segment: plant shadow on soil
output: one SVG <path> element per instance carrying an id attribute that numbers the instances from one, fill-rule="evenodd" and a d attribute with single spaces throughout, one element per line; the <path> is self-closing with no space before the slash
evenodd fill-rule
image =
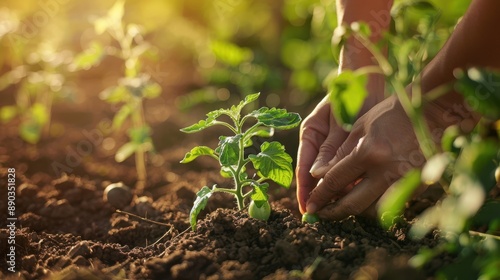
<path id="1" fill-rule="evenodd" d="M 186 166 L 178 163 L 187 150 L 205 138 L 198 136 L 179 141 L 178 130 L 185 121 L 174 117 L 153 125 L 160 159 L 150 161 L 148 188 L 142 194 L 135 191 L 132 202 L 121 210 L 167 225 L 153 224 L 115 211 L 103 198 L 103 190 L 109 183 L 121 181 L 133 188 L 135 181 L 135 171 L 132 159 L 118 165 L 113 159 L 113 149 L 106 149 L 102 141 L 84 151 L 82 131 L 92 134 L 95 121 L 83 122 L 76 128 L 71 119 L 54 119 L 65 127 L 64 137 L 45 139 L 35 146 L 28 145 L 18 139 L 15 123 L 3 125 L 0 152 L 0 177 L 5 178 L 9 167 L 16 167 L 16 213 L 17 219 L 16 244 L 16 273 L 8 272 L 6 262 L 0 262 L 0 278 L 11 279 L 299 279 L 340 279 L 364 277 L 368 279 L 425 279 L 432 276 L 438 268 L 453 261 L 452 256 L 442 256 L 429 264 L 421 271 L 409 267 L 406 261 L 422 247 L 436 245 L 437 241 L 432 233 L 418 243 L 407 238 L 408 223 L 388 231 L 383 230 L 376 222 L 352 217 L 340 222 L 324 222 L 311 225 L 301 223 L 296 204 L 294 187 L 270 192 L 273 210 L 269 221 L 265 222 L 249 218 L 246 211 L 237 211 L 232 198 L 222 194 L 215 194 L 199 217 L 198 229 L 194 232 L 189 229 L 188 215 L 197 191 L 204 185 L 231 183 L 219 176 L 216 166 L 202 159 Z M 0 252 L 6 252 L 8 233 L 3 223 L 0 232 Z M 412 203 L 414 212 L 420 212 L 431 203 L 431 197 Z M 68 175 L 55 172 L 53 163 L 62 163 L 72 171 Z M 7 193 L 1 192 L 0 209 L 6 209 Z M 80 153 L 80 158 L 67 159 L 72 149 Z M 91 117 L 82 112 L 74 111 L 74 118 Z M 296 131 L 282 137 L 296 140 Z M 2 210 L 1 223 L 7 220 L 6 211 Z M 118 137 L 116 142 L 125 140 Z"/>

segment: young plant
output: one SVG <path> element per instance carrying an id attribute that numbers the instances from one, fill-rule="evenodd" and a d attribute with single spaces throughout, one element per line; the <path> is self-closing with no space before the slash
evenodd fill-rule
<path id="1" fill-rule="evenodd" d="M 161 86 L 152 80 L 149 74 L 141 72 L 142 58 L 152 55 L 152 46 L 143 39 L 140 26 L 133 24 L 124 24 L 122 19 L 124 14 L 124 0 L 115 3 L 106 16 L 99 18 L 94 21 L 95 32 L 99 35 L 106 33 L 117 43 L 104 46 L 99 41 L 93 41 L 88 49 L 79 54 L 72 65 L 73 70 L 88 69 L 100 63 L 105 55 L 111 55 L 123 61 L 124 69 L 124 76 L 118 80 L 118 85 L 110 87 L 101 92 L 100 97 L 111 104 L 121 104 L 119 111 L 115 114 L 112 125 L 114 130 L 120 130 L 126 121 L 130 119 L 132 126 L 128 131 L 130 141 L 126 143 L 117 150 L 115 157 L 116 162 L 122 162 L 134 154 L 138 180 L 137 188 L 142 189 L 146 184 L 147 173 L 146 168 L 146 152 L 154 150 L 151 135 L 151 129 L 146 123 L 144 115 L 143 104 L 144 100 L 158 97 L 161 92 Z"/>
<path id="2" fill-rule="evenodd" d="M 13 60 L 12 70 L 0 76 L 0 91 L 14 85 L 16 86 L 17 90 L 15 97 L 16 101 L 15 104 L 0 107 L 0 122 L 5 123 L 16 120 L 19 120 L 19 136 L 25 141 L 31 144 L 35 144 L 39 142 L 41 138 L 50 136 L 52 106 L 54 102 L 65 98 L 69 99 L 72 89 L 66 84 L 65 69 L 68 63 L 71 59 L 71 54 L 67 51 L 57 51 L 59 47 L 56 42 L 48 40 L 35 46 L 25 45 L 21 42 L 11 47 L 16 50 L 9 50 L 17 55 Z"/>
<path id="3" fill-rule="evenodd" d="M 200 156 L 206 155 L 218 160 L 221 168 L 219 173 L 224 177 L 233 179 L 234 184 L 233 188 L 223 188 L 215 185 L 211 188 L 204 186 L 199 192 L 190 213 L 190 221 L 193 231 L 196 227 L 198 214 L 204 209 L 210 196 L 217 191 L 232 194 L 235 198 L 240 211 L 246 206 L 245 199 L 250 198 L 252 202 L 249 208 L 249 216 L 265 220 L 269 217 L 270 209 L 267 192 L 269 185 L 265 180 L 270 180 L 285 188 L 289 187 L 293 179 L 292 159 L 290 155 L 286 153 L 283 145 L 275 141 L 262 143 L 258 154 L 245 155 L 245 148 L 252 146 L 252 137 L 271 137 L 274 129 L 290 129 L 298 126 L 301 120 L 300 116 L 296 113 L 288 112 L 284 109 L 262 107 L 246 115 L 242 115 L 242 108 L 258 99 L 260 93 L 249 95 L 237 105 L 227 109 L 221 109 L 207 113 L 207 118 L 180 130 L 186 133 L 194 133 L 215 125 L 223 126 L 229 129 L 233 134 L 232 136 L 220 136 L 218 145 L 215 149 L 205 146 L 197 146 L 186 154 L 181 163 L 188 163 Z M 247 169 L 250 162 L 257 173 L 251 177 L 247 175 Z M 231 122 L 220 120 L 221 116 L 228 116 Z M 254 121 L 250 126 L 246 126 L 248 121 Z"/>

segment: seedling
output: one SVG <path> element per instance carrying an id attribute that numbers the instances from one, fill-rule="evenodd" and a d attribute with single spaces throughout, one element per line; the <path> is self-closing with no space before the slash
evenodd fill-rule
<path id="1" fill-rule="evenodd" d="M 304 223 L 308 223 L 312 224 L 318 222 L 320 220 L 317 214 L 310 214 L 306 212 L 306 213 L 303 214 L 302 218 L 302 222 Z"/>
<path id="2" fill-rule="evenodd" d="M 241 112 L 244 107 L 258 99 L 260 93 L 249 95 L 237 105 L 227 109 L 221 109 L 213 111 L 207 114 L 207 118 L 180 130 L 186 133 L 194 133 L 215 125 L 225 126 L 235 135 L 231 136 L 220 136 L 218 145 L 215 149 L 205 146 L 197 146 L 186 154 L 181 163 L 188 163 L 200 156 L 207 155 L 219 161 L 220 167 L 220 174 L 224 177 L 233 179 L 234 188 L 222 188 L 215 185 L 211 188 L 204 186 L 199 192 L 190 213 L 190 221 L 192 229 L 196 230 L 197 216 L 205 207 L 210 196 L 216 192 L 225 192 L 235 196 L 239 211 L 245 208 L 245 199 L 250 198 L 252 203 L 248 213 L 252 217 L 267 220 L 270 210 L 267 193 L 269 185 L 265 180 L 270 180 L 285 188 L 289 188 L 293 178 L 292 159 L 290 155 L 285 152 L 285 147 L 277 141 L 261 143 L 259 154 L 245 155 L 245 148 L 252 146 L 252 137 L 271 137 L 275 129 L 290 129 L 299 125 L 301 118 L 297 113 L 290 113 L 284 109 L 280 109 L 263 107 L 243 116 Z M 252 177 L 248 176 L 248 166 L 251 162 L 256 172 Z M 223 116 L 229 117 L 233 124 L 219 119 Z M 255 121 L 249 128 L 245 129 L 247 122 L 251 120 Z"/>
<path id="3" fill-rule="evenodd" d="M 73 70 L 88 69 L 99 64 L 106 55 L 111 55 L 123 61 L 125 73 L 123 78 L 118 79 L 118 85 L 110 87 L 101 92 L 100 98 L 111 104 L 121 104 L 120 108 L 113 118 L 113 130 L 120 130 L 125 122 L 129 119 L 133 125 L 128 131 L 130 140 L 118 149 L 115 155 L 116 162 L 122 162 L 134 154 L 138 180 L 138 189 L 145 187 L 147 174 L 146 167 L 146 152 L 154 150 L 153 144 L 150 136 L 151 130 L 146 123 L 143 110 L 143 100 L 158 97 L 161 92 L 161 87 L 156 82 L 152 81 L 150 75 L 141 71 L 142 60 L 145 56 L 152 55 L 152 46 L 143 39 L 141 26 L 133 24 L 124 24 L 122 19 L 124 14 L 124 1 L 120 0 L 115 3 L 106 16 L 98 18 L 94 21 L 95 32 L 99 35 L 106 33 L 117 43 L 104 46 L 97 41 L 93 41 L 88 49 L 79 54 L 71 66 Z"/>

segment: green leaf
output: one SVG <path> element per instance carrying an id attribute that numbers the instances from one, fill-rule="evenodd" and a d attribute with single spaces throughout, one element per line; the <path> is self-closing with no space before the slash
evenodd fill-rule
<path id="1" fill-rule="evenodd" d="M 367 95 L 366 85 L 367 83 L 367 79 L 366 75 L 359 74 L 349 70 L 345 70 L 330 82 L 328 86 L 328 90 L 332 107 L 332 111 L 336 120 L 344 129 L 349 130 L 352 128 L 353 123 L 354 123 Z"/>
<path id="2" fill-rule="evenodd" d="M 49 114 L 46 107 L 43 104 L 39 103 L 35 103 L 30 109 L 31 119 L 37 123 L 41 126 L 42 126 L 48 122 L 50 118 Z"/>
<path id="3" fill-rule="evenodd" d="M 192 133 L 200 131 L 214 125 L 215 123 L 215 118 L 214 118 L 210 116 L 205 120 L 201 120 L 197 123 L 187 127 L 180 129 L 180 131 L 187 133 Z M 212 113 L 216 112 L 214 111 L 215 112 L 210 112 Z"/>
<path id="4" fill-rule="evenodd" d="M 239 141 L 243 135 L 239 134 L 231 137 L 222 136 L 219 138 L 220 140 L 218 147 L 215 151 L 219 156 L 219 161 L 222 166 L 232 166 L 238 164 L 240 149 L 239 145 Z"/>
<path id="5" fill-rule="evenodd" d="M 241 111 L 245 106 L 253 102 L 259 98 L 260 93 L 256 93 L 254 94 L 250 94 L 246 96 L 244 100 L 240 101 L 241 102 L 237 105 L 230 106 L 232 107 L 228 109 L 223 109 L 216 111 L 219 115 L 223 114 L 227 115 L 233 119 L 234 120 L 238 120 L 240 119 Z"/>
<path id="6" fill-rule="evenodd" d="M 268 138 L 273 136 L 274 134 L 274 128 L 270 127 L 259 127 L 254 130 L 250 132 L 247 131 L 248 135 L 245 136 L 244 145 L 245 148 L 253 145 L 252 137 L 257 137 Z"/>
<path id="7" fill-rule="evenodd" d="M 251 193 L 251 198 L 259 208 L 262 207 L 263 204 L 268 201 L 268 196 L 267 192 L 269 187 L 269 183 L 264 183 L 260 184 L 254 183 L 256 184 L 252 184 L 253 190 L 252 195 Z"/>
<path id="8" fill-rule="evenodd" d="M 411 197 L 414 192 L 420 185 L 421 181 L 420 182 L 421 173 L 419 169 L 414 169 L 409 171 L 405 176 L 393 184 L 382 198 L 380 202 L 380 206 L 378 211 L 381 222 L 384 227 L 389 228 L 393 223 L 394 219 L 398 217 L 403 211 L 406 203 Z"/>
<path id="9" fill-rule="evenodd" d="M 485 203 L 479 210 L 473 218 L 472 220 L 475 225 L 480 226 L 488 225 L 494 221 L 500 221 L 500 215 L 499 217 L 500 209 L 500 201 L 498 201 L 493 200 Z"/>
<path id="10" fill-rule="evenodd" d="M 144 86 L 142 90 L 142 94 L 143 98 L 150 99 L 152 99 L 158 97 L 161 93 L 162 90 L 160 85 L 158 83 L 152 82 L 154 83 L 148 83 Z"/>
<path id="11" fill-rule="evenodd" d="M 290 185 L 293 177 L 292 158 L 285 151 L 285 147 L 278 142 L 274 141 L 275 142 L 264 142 L 261 146 L 261 152 L 256 155 L 249 155 L 249 158 L 259 173 L 263 178 L 270 179 L 287 189 Z"/>
<path id="12" fill-rule="evenodd" d="M 42 129 L 42 125 L 36 121 L 32 120 L 31 120 L 24 122 L 20 125 L 19 130 L 20 137 L 27 142 L 31 144 L 35 144 L 40 140 Z"/>
<path id="13" fill-rule="evenodd" d="M 103 46 L 99 43 L 94 41 L 91 44 L 89 48 L 85 50 L 81 53 L 76 56 L 70 66 L 70 70 L 74 71 L 81 70 L 87 70 L 94 66 L 98 65 L 101 61 L 104 56 L 104 50 Z"/>
<path id="14" fill-rule="evenodd" d="M 286 111 L 288 110 L 283 109 L 271 108 L 263 107 L 259 109 L 254 111 L 250 115 L 254 117 L 261 123 L 267 126 L 279 129 L 290 129 L 296 127 L 300 124 L 301 118 L 299 114 L 295 113 L 290 113 Z"/>
<path id="15" fill-rule="evenodd" d="M 18 108 L 15 106 L 2 106 L 4 107 L 0 108 L 0 120 L 4 123 L 8 122 L 14 118 L 18 113 Z"/>
<path id="16" fill-rule="evenodd" d="M 495 120 L 500 119 L 500 72 L 476 68 L 469 68 L 466 72 L 460 71 L 455 73 L 455 75 L 458 79 L 456 83 L 456 87 L 457 91 L 464 95 L 466 100 L 472 109 L 491 119 Z"/>
<path id="17" fill-rule="evenodd" d="M 493 140 L 483 140 L 481 141 L 475 141 L 464 147 L 460 156 L 457 160 L 455 171 L 456 174 L 460 173 L 468 175 L 472 180 L 476 180 L 482 187 L 487 194 L 496 184 L 494 174 L 500 160 L 500 155 L 498 151 L 500 150 L 500 144 Z M 460 184 L 452 184 L 450 186 L 451 190 L 460 193 L 465 187 Z"/>
<path id="18" fill-rule="evenodd" d="M 244 100 L 237 105 L 233 105 L 230 109 L 223 109 L 215 110 L 206 114 L 207 119 L 199 121 L 199 122 L 190 126 L 181 129 L 182 132 L 188 133 L 192 133 L 200 131 L 214 125 L 217 118 L 222 115 L 226 115 L 230 117 L 234 120 L 239 120 L 241 111 L 242 108 L 248 104 L 258 99 L 260 93 L 251 94 L 246 96 Z"/>
<path id="19" fill-rule="evenodd" d="M 436 11 L 436 9 L 433 4 L 428 1 L 412 1 L 410 5 L 415 8 L 424 12 L 431 12 Z"/>
<path id="20" fill-rule="evenodd" d="M 132 112 L 130 106 L 125 105 L 120 108 L 120 109 L 115 115 L 112 122 L 112 129 L 115 130 L 120 129 L 126 119 Z"/>
<path id="21" fill-rule="evenodd" d="M 243 48 L 229 42 L 221 41 L 213 41 L 210 45 L 212 51 L 217 59 L 225 64 L 232 66 L 237 66 L 244 62 L 252 61 L 253 55 L 252 50 L 247 48 Z"/>
<path id="22" fill-rule="evenodd" d="M 100 99 L 104 100 L 112 104 L 120 102 L 124 102 L 128 99 L 127 98 L 129 92 L 125 86 L 114 86 L 106 89 L 99 94 Z"/>
<path id="23" fill-rule="evenodd" d="M 461 131 L 458 125 L 453 125 L 446 128 L 441 139 L 441 145 L 444 151 L 454 153 L 452 154 L 458 155 L 460 151 L 460 147 L 457 145 L 456 140 L 461 134 Z"/>
<path id="24" fill-rule="evenodd" d="M 136 152 L 139 146 L 140 145 L 134 142 L 129 142 L 127 143 L 126 143 L 118 149 L 115 155 L 115 161 L 118 162 L 122 162 Z"/>
<path id="25" fill-rule="evenodd" d="M 205 186 L 198 192 L 197 193 L 197 197 L 190 212 L 190 222 L 192 230 L 194 231 L 196 230 L 197 222 L 197 218 L 199 214 L 206 206 L 208 200 L 212 194 L 213 192 L 211 189 L 206 186 Z"/>
<path id="26" fill-rule="evenodd" d="M 200 156 L 207 155 L 212 157 L 217 158 L 217 157 L 214 152 L 214 150 L 209 147 L 205 146 L 197 146 L 199 147 L 195 147 L 189 152 L 188 152 L 180 162 L 181 163 L 187 163 L 192 161 L 198 157 Z"/>

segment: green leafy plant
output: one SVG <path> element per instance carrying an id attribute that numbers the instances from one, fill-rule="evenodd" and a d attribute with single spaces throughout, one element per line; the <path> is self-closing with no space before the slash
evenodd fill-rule
<path id="1" fill-rule="evenodd" d="M 154 57 L 154 49 L 148 42 L 143 39 L 141 26 L 133 24 L 124 24 L 122 19 L 124 14 L 124 1 L 117 1 L 111 8 L 105 17 L 97 18 L 94 22 L 94 28 L 97 35 L 107 34 L 117 43 L 104 46 L 98 41 L 91 42 L 89 48 L 77 55 L 71 66 L 72 70 L 88 69 L 99 64 L 107 54 L 118 58 L 124 62 L 124 76 L 118 80 L 118 85 L 110 87 L 101 92 L 100 98 L 111 104 L 121 104 L 120 108 L 113 118 L 112 126 L 113 130 L 120 130 L 128 119 L 132 124 L 128 132 L 130 141 L 121 146 L 114 155 L 117 162 L 122 162 L 134 154 L 139 188 L 145 187 L 147 175 L 146 166 L 146 152 L 154 150 L 151 135 L 151 130 L 145 121 L 143 100 L 157 98 L 161 93 L 161 86 L 152 80 L 150 75 L 141 71 L 142 61 L 144 57 Z"/>
<path id="2" fill-rule="evenodd" d="M 271 137 L 275 129 L 290 129 L 298 126 L 301 120 L 300 116 L 296 113 L 288 112 L 284 109 L 280 109 L 263 107 L 242 116 L 242 108 L 258 99 L 260 93 L 249 95 L 237 105 L 227 109 L 221 109 L 208 113 L 206 119 L 180 130 L 186 133 L 194 133 L 216 125 L 226 127 L 232 132 L 233 136 L 220 136 L 218 145 L 215 149 L 205 146 L 197 146 L 187 152 L 181 163 L 188 163 L 200 156 L 210 156 L 219 162 L 221 168 L 219 173 L 226 178 L 232 178 L 234 183 L 233 188 L 222 188 L 215 185 L 211 188 L 204 186 L 199 192 L 190 213 L 190 221 L 193 231 L 196 227 L 198 214 L 204 209 L 210 196 L 216 192 L 224 192 L 234 195 L 240 211 L 246 206 L 245 200 L 249 197 L 254 205 L 249 208 L 251 216 L 265 220 L 269 215 L 268 191 L 269 185 L 265 180 L 270 180 L 285 188 L 289 187 L 293 179 L 292 159 L 290 155 L 286 153 L 283 145 L 275 141 L 262 143 L 258 154 L 245 155 L 245 149 L 253 145 L 252 138 L 256 136 L 261 137 Z M 250 162 L 257 173 L 252 177 L 248 177 L 249 164 Z M 221 120 L 222 115 L 230 118 L 230 122 Z M 252 120 L 254 121 L 248 128 L 247 123 Z"/>
<path id="3" fill-rule="evenodd" d="M 11 86 L 15 85 L 17 90 L 15 98 L 16 100 L 15 104 L 2 106 L 0 109 L 0 121 L 4 123 L 16 120 L 19 120 L 19 136 L 25 141 L 31 144 L 36 144 L 43 137 L 50 137 L 51 119 L 52 104 L 56 101 L 66 99 L 70 99 L 72 90 L 67 84 L 66 69 L 69 62 L 72 58 L 70 52 L 66 51 L 58 51 L 58 43 L 48 40 L 44 42 L 34 45 L 21 42 L 15 45 L 10 45 L 14 50 L 9 50 L 17 55 L 13 60 L 13 69 L 0 76 L 0 90 L 4 90 Z M 12 36 L 17 36 L 15 31 Z"/>

